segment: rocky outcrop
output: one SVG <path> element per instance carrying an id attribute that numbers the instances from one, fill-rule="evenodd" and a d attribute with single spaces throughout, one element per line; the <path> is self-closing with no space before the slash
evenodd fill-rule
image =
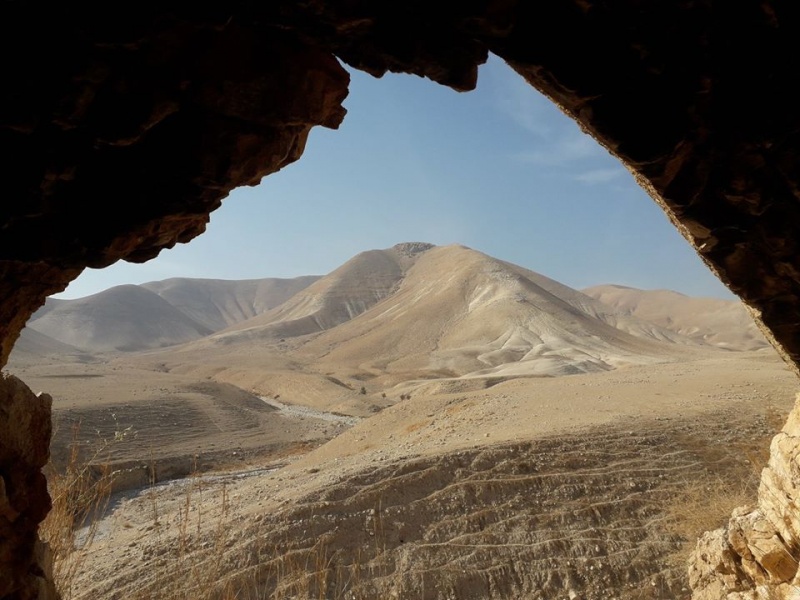
<path id="1" fill-rule="evenodd" d="M 719 3 L 708 0 L 589 2 L 582 0 L 480 0 L 460 3 L 279 0 L 262 4 L 240 1 L 176 7 L 144 2 L 123 8 L 7 2 L 1 8 L 0 62 L 3 84 L 0 96 L 0 179 L 4 186 L 0 215 L 0 366 L 4 364 L 22 326 L 48 295 L 61 290 L 86 267 L 103 267 L 122 259 L 140 263 L 203 232 L 210 213 L 234 187 L 253 184 L 300 157 L 311 126 L 339 126 L 349 77 L 336 58 L 379 77 L 388 70 L 414 73 L 459 90 L 474 88 L 478 67 L 492 51 L 505 59 L 529 82 L 551 98 L 627 165 L 712 270 L 749 306 L 771 340 L 795 369 L 800 363 L 800 115 L 794 90 L 800 52 L 800 22 L 791 4 L 768 1 Z M 736 546 L 771 565 L 770 582 L 785 578 L 787 567 L 774 548 L 762 555 L 753 549 L 765 518 L 781 536 L 796 531 L 796 524 L 778 527 L 777 500 L 761 495 L 761 514 L 737 528 Z M 0 429 L 15 429 L 21 414 L 0 413 Z M 774 485 L 783 485 L 789 470 L 771 467 Z M 14 451 L 5 437 L 0 437 L 0 456 Z M 772 449 L 787 452 L 782 441 Z"/>
<path id="2" fill-rule="evenodd" d="M 795 600 L 800 597 L 800 429 L 800 397 L 784 428 L 772 441 L 768 466 L 763 470 L 759 490 L 757 507 L 741 507 L 735 511 L 726 528 L 707 533 L 699 542 L 690 562 L 689 574 L 695 600 Z"/>
<path id="3" fill-rule="evenodd" d="M 50 509 L 50 499 L 42 470 L 49 457 L 49 443 L 51 431 L 50 411 L 52 399 L 46 394 L 35 395 L 20 379 L 2 374 L 0 378 L 0 481 L 0 598 L 20 600 L 45 600 L 56 597 L 52 582 L 47 579 L 47 551 L 36 535 L 39 523 L 44 519 Z"/>

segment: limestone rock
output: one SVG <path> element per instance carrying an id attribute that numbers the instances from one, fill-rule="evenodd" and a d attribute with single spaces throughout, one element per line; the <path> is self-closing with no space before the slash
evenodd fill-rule
<path id="1" fill-rule="evenodd" d="M 717 599 L 724 598 L 727 592 L 741 590 L 745 584 L 747 578 L 740 566 L 738 557 L 728 544 L 725 530 L 720 529 L 705 533 L 700 539 L 695 550 L 690 559 L 689 574 L 690 587 L 695 591 L 694 599 Z"/>
<path id="2" fill-rule="evenodd" d="M 734 514 L 728 529 L 728 542 L 733 550 L 741 557 L 742 568 L 754 584 L 776 583 L 784 583 L 792 580 L 797 570 L 797 563 L 785 546 L 782 540 L 760 510 L 756 510 L 740 515 Z"/>
<path id="3" fill-rule="evenodd" d="M 736 600 L 742 598 L 800 598 L 800 534 L 800 511 L 797 506 L 800 495 L 800 437 L 798 433 L 800 418 L 800 400 L 795 406 L 783 430 L 773 438 L 768 467 L 763 470 L 758 497 L 758 506 L 753 509 L 737 509 L 733 514 L 727 528 L 708 533 L 701 539 L 690 562 L 689 573 L 694 600 Z"/>

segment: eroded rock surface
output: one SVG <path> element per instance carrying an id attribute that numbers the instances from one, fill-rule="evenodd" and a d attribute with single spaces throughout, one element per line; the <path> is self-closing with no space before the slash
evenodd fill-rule
<path id="1" fill-rule="evenodd" d="M 377 76 L 389 70 L 415 73 L 460 90 L 471 89 L 489 50 L 501 56 L 627 164 L 711 268 L 750 306 L 790 365 L 800 363 L 800 120 L 793 91 L 800 53 L 800 23 L 791 5 L 774 2 L 724 3 L 679 1 L 671 3 L 484 0 L 454 4 L 320 0 L 299 3 L 286 1 L 264 3 L 230 2 L 176 9 L 145 3 L 125 9 L 8 2 L 2 6 L 0 124 L 4 199 L 0 206 L 0 366 L 27 319 L 49 294 L 60 291 L 86 267 L 104 267 L 118 260 L 143 261 L 202 232 L 211 213 L 234 186 L 251 185 L 300 157 L 311 126 L 337 127 L 343 117 L 348 77 L 335 57 Z M 770 563 L 769 582 L 786 579 L 789 568 L 778 550 L 753 551 L 764 518 L 776 528 L 791 555 L 796 550 L 796 488 L 785 485 L 796 464 L 783 437 L 772 449 L 786 456 L 765 475 L 764 489 L 781 489 L 791 497 L 760 496 L 761 515 L 737 530 L 755 559 Z M 0 429 L 17 430 L 24 414 L 2 413 Z M 0 436 L 0 456 L 14 451 L 8 440 Z"/>
<path id="2" fill-rule="evenodd" d="M 749 469 L 727 445 L 758 436 L 767 426 L 730 414 L 727 422 L 690 418 L 647 422 L 643 431 L 609 425 L 517 443 L 495 444 L 426 456 L 384 457 L 381 451 L 356 457 L 329 457 L 310 469 L 282 470 L 252 483 L 229 484 L 228 493 L 241 499 L 225 518 L 223 551 L 202 552 L 221 517 L 219 504 L 200 505 L 207 534 L 191 528 L 192 565 L 211 559 L 220 569 L 212 584 L 230 583 L 233 589 L 246 589 L 247 581 L 259 581 L 258 590 L 266 596 L 291 597 L 295 591 L 290 577 L 281 574 L 283 557 L 312 564 L 322 547 L 327 570 L 302 597 L 334 597 L 338 594 L 366 599 L 463 600 L 515 599 L 536 600 L 641 600 L 687 600 L 689 596 L 684 569 L 675 557 L 684 542 L 667 524 L 680 517 L 672 512 L 677 491 L 706 467 L 721 475 L 742 478 Z M 89 567 L 76 586 L 76 599 L 123 597 L 137 592 L 153 595 L 170 585 L 185 586 L 185 580 L 170 580 L 162 574 L 182 568 L 161 554 L 163 547 L 176 547 L 177 528 L 152 533 L 152 511 L 143 493 L 109 519 L 123 518 L 129 527 L 108 527 L 116 538 L 89 560 Z M 185 503 L 186 490 L 165 490 L 158 500 L 161 518 L 174 520 L 171 511 Z M 216 498 L 223 481 L 204 488 L 203 498 Z"/>
<path id="3" fill-rule="evenodd" d="M 782 599 L 793 600 L 800 597 L 800 572 L 798 568 L 800 557 L 800 510 L 797 503 L 800 496 L 800 400 L 790 415 L 785 427 L 772 441 L 768 466 L 762 471 L 757 507 L 743 507 L 735 511 L 726 528 L 707 533 L 700 541 L 690 563 L 689 573 L 695 600 L 778 600 Z"/>
<path id="4" fill-rule="evenodd" d="M 15 376 L 0 375 L 0 476 L 0 598 L 20 600 L 55 598 L 55 593 L 52 584 L 46 577 L 45 550 L 37 539 L 36 533 L 39 524 L 45 517 L 51 506 L 45 478 L 41 470 L 49 459 L 49 443 L 51 431 L 50 411 L 52 400 L 47 394 L 36 395 Z"/>

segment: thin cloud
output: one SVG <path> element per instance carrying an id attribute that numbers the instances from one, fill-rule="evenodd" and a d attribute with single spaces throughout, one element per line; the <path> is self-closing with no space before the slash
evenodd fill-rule
<path id="1" fill-rule="evenodd" d="M 516 155 L 517 161 L 544 166 L 564 166 L 574 162 L 592 158 L 600 155 L 601 147 L 589 136 L 581 133 L 562 138 L 546 148 Z"/>
<path id="2" fill-rule="evenodd" d="M 606 153 L 594 139 L 581 131 L 576 124 L 566 119 L 559 109 L 547 98 L 528 84 L 521 76 L 505 65 L 497 58 L 492 56 L 482 72 L 494 92 L 494 100 L 496 109 L 533 137 L 529 143 L 534 150 L 513 154 L 512 158 L 523 163 L 555 167 L 566 166 L 576 162 L 601 157 Z"/>
<path id="3" fill-rule="evenodd" d="M 481 72 L 481 77 L 486 77 L 490 86 L 494 91 L 494 101 L 498 110 L 524 130 L 540 138 L 545 138 L 553 135 L 553 112 L 558 110 L 551 101 L 538 92 L 519 75 L 503 63 L 501 59 L 491 55 L 490 59 Z"/>
<path id="4" fill-rule="evenodd" d="M 589 184 L 598 184 L 607 183 L 617 179 L 622 175 L 623 171 L 619 168 L 604 168 L 602 169 L 594 169 L 580 174 L 575 177 L 576 180 L 582 183 Z"/>

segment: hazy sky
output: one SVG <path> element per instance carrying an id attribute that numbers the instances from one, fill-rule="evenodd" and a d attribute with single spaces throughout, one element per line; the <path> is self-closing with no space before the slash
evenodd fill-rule
<path id="1" fill-rule="evenodd" d="M 115 285 L 181 277 L 233 279 L 326 274 L 359 252 L 407 241 L 423 241 L 442 245 L 458 243 L 539 272 L 577 289 L 606 282 L 647 289 L 668 288 L 692 295 L 731 297 L 620 163 L 494 56 L 480 70 L 477 90 L 461 94 L 414 76 L 389 74 L 380 79 L 353 71 L 345 121 L 338 131 L 314 128 L 302 159 L 265 179 L 258 187 L 235 190 L 212 216 L 206 233 L 186 245 L 180 245 L 144 265 L 116 264 L 102 271 L 88 270 L 58 297 L 73 298 L 91 294 Z"/>

